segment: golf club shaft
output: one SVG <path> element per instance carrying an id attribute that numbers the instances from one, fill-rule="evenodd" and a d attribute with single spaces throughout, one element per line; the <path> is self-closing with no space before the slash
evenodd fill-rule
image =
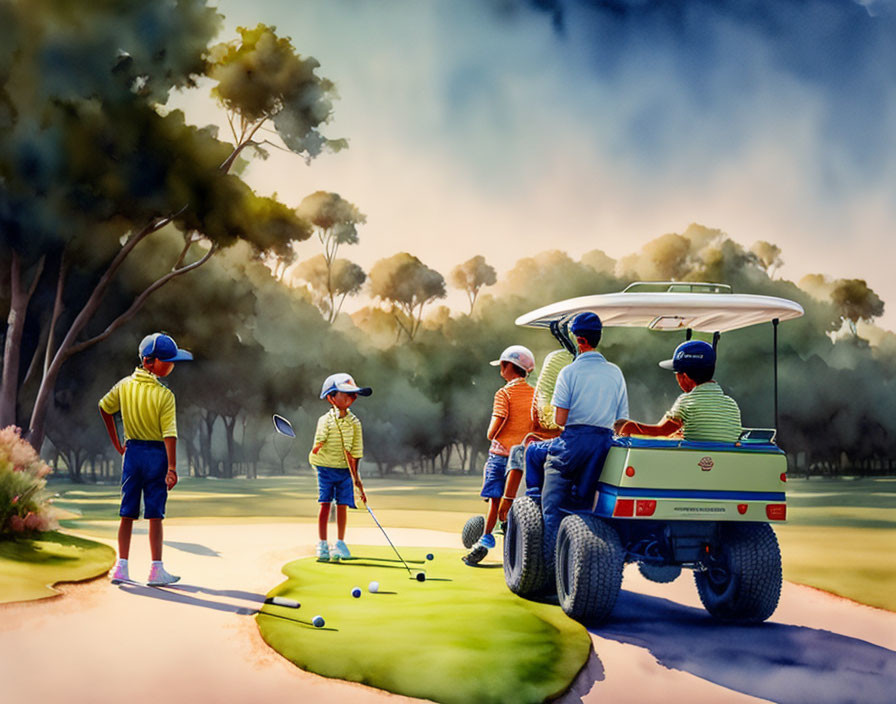
<path id="1" fill-rule="evenodd" d="M 365 507 L 373 519 L 376 524 L 383 533 L 387 540 L 390 545 L 398 557 L 407 570 L 409 574 L 413 575 L 409 567 L 393 544 L 385 530 L 380 524 L 373 513 L 371 509 L 365 503 Z"/>

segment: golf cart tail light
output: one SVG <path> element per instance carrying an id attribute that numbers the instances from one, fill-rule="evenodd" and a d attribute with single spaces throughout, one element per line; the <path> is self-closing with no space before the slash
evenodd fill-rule
<path id="1" fill-rule="evenodd" d="M 782 482 L 786 482 L 787 481 L 786 472 L 782 473 L 781 472 L 780 479 Z"/>
<path id="2" fill-rule="evenodd" d="M 652 516 L 656 509 L 656 500 L 638 500 L 636 503 L 636 516 Z"/>
<path id="3" fill-rule="evenodd" d="M 630 466 L 628 466 L 625 470 L 625 474 L 629 477 L 631 477 L 635 475 L 635 471 L 634 467 Z"/>
<path id="4" fill-rule="evenodd" d="M 634 499 L 617 499 L 613 513 L 613 516 L 631 517 L 634 513 Z"/>
<path id="5" fill-rule="evenodd" d="M 766 507 L 766 513 L 769 520 L 786 520 L 786 504 L 768 504 Z"/>
<path id="6" fill-rule="evenodd" d="M 747 512 L 748 506 L 747 504 L 739 504 L 738 503 L 737 508 L 739 514 L 743 515 Z"/>

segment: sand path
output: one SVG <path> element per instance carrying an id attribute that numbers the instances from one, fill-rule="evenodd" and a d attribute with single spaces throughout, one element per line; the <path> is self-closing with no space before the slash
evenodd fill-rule
<path id="1" fill-rule="evenodd" d="M 166 533 L 166 567 L 183 576 L 184 591 L 111 586 L 107 579 L 60 587 L 65 596 L 41 601 L 0 606 L 0 680 L 5 702 L 64 701 L 71 704 L 116 702 L 164 704 L 286 702 L 352 702 L 415 701 L 356 684 L 326 679 L 297 669 L 263 643 L 251 614 L 264 593 L 282 579 L 280 568 L 289 560 L 312 553 L 316 532 L 312 524 L 170 524 Z M 595 653 L 562 702 L 686 702 L 690 704 L 762 701 L 799 702 L 888 701 L 896 686 L 896 614 L 872 609 L 804 587 L 787 584 L 773 622 L 757 629 L 722 626 L 705 618 L 688 573 L 671 585 L 650 584 L 629 566 L 618 606 L 610 623 L 592 635 Z M 458 536 L 433 530 L 389 529 L 393 541 L 402 546 L 460 547 Z M 131 551 L 132 577 L 143 578 L 149 560 L 146 538 L 137 534 Z M 349 526 L 352 543 L 383 544 L 378 529 Z"/>

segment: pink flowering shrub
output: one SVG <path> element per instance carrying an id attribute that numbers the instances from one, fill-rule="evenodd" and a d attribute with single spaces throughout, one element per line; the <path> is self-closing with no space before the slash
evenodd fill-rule
<path id="1" fill-rule="evenodd" d="M 56 525 L 52 512 L 49 495 L 46 490 L 46 477 L 51 470 L 29 443 L 20 437 L 20 428 L 9 426 L 0 430 L 0 536 L 27 534 L 50 529 Z"/>

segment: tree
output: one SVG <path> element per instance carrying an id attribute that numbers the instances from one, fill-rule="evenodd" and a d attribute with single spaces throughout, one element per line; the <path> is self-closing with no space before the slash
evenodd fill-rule
<path id="1" fill-rule="evenodd" d="M 345 297 L 348 280 L 355 281 L 360 268 L 350 271 L 352 264 L 344 260 L 345 264 L 341 266 L 341 272 L 336 271 L 337 264 L 336 255 L 340 246 L 344 244 L 354 244 L 358 243 L 357 225 L 366 222 L 366 218 L 357 208 L 338 194 L 318 191 L 304 198 L 298 211 L 312 223 L 324 248 L 323 256 L 326 278 L 318 285 L 311 286 L 326 293 L 326 307 L 322 308 L 328 317 L 328 322 L 333 322 Z M 341 294 L 342 298 L 337 306 L 336 297 Z M 349 291 L 354 292 L 349 284 Z"/>
<path id="2" fill-rule="evenodd" d="M 425 265 L 416 257 L 408 253 L 399 253 L 394 256 L 376 261 L 370 273 L 370 290 L 374 297 L 391 304 L 392 313 L 401 331 L 405 332 L 409 340 L 413 340 L 420 326 L 424 306 L 432 301 L 446 296 L 445 281 L 441 274 Z"/>
<path id="3" fill-rule="evenodd" d="M 610 275 L 614 273 L 616 265 L 616 261 L 607 255 L 603 250 L 595 249 L 583 254 L 581 258 L 581 263 L 593 269 L 598 273 Z"/>
<path id="4" fill-rule="evenodd" d="M 6 124 L 0 150 L 0 247 L 11 281 L 0 412 L 2 422 L 14 422 L 21 388 L 22 339 L 35 331 L 45 330 L 43 342 L 27 344 L 34 360 L 44 348 L 43 376 L 30 413 L 29 438 L 38 448 L 43 440 L 45 419 L 62 366 L 73 355 L 102 341 L 137 314 L 152 294 L 167 283 L 205 264 L 217 251 L 239 240 L 250 242 L 256 252 L 290 256 L 293 242 L 309 238 L 312 226 L 276 199 L 258 197 L 229 170 L 246 147 L 261 149 L 255 135 L 269 121 L 287 148 L 309 160 L 325 148 L 342 149 L 345 140 L 327 140 L 318 131 L 331 112 L 332 83 L 315 75 L 317 61 L 296 56 L 288 39 L 277 37 L 272 28 L 239 29 L 240 39 L 208 50 L 208 44 L 222 18 L 200 0 L 166 3 L 138 0 L 125 7 L 92 4 L 72 13 L 64 2 L 43 3 L 36 8 L 21 3 L 3 4 L 12 36 L 0 56 L 0 116 Z M 218 81 L 215 91 L 230 116 L 235 144 L 218 141 L 212 131 L 186 124 L 181 112 L 161 109 L 171 89 L 193 87 L 204 71 Z M 170 226 L 178 230 L 183 243 L 161 276 L 133 294 L 123 308 L 112 309 L 104 302 L 126 260 L 134 256 L 150 261 L 155 255 L 157 234 Z M 167 28 L 165 32 L 145 32 L 148 23 Z"/>
<path id="5" fill-rule="evenodd" d="M 856 324 L 860 319 L 869 322 L 875 317 L 881 316 L 884 311 L 884 303 L 874 291 L 868 287 L 866 281 L 859 279 L 839 279 L 834 282 L 830 295 L 831 299 L 844 320 L 848 321 L 852 334 L 857 337 Z"/>
<path id="6" fill-rule="evenodd" d="M 333 322 L 338 314 L 346 297 L 358 294 L 367 277 L 360 266 L 346 259 L 337 259 L 328 265 L 324 255 L 319 255 L 300 263 L 295 270 L 295 276 L 308 282 L 315 303 L 325 315 L 329 323 Z"/>
<path id="7" fill-rule="evenodd" d="M 497 280 L 497 275 L 495 269 L 487 263 L 483 256 L 477 255 L 454 268 L 451 273 L 451 281 L 453 286 L 466 292 L 470 305 L 470 315 L 472 315 L 475 303 L 480 291 L 483 286 L 493 286 Z"/>
<path id="8" fill-rule="evenodd" d="M 770 278 L 773 278 L 773 271 L 783 265 L 780 247 L 764 240 L 756 241 L 749 250 L 758 258 L 759 263 L 766 272 Z"/>

